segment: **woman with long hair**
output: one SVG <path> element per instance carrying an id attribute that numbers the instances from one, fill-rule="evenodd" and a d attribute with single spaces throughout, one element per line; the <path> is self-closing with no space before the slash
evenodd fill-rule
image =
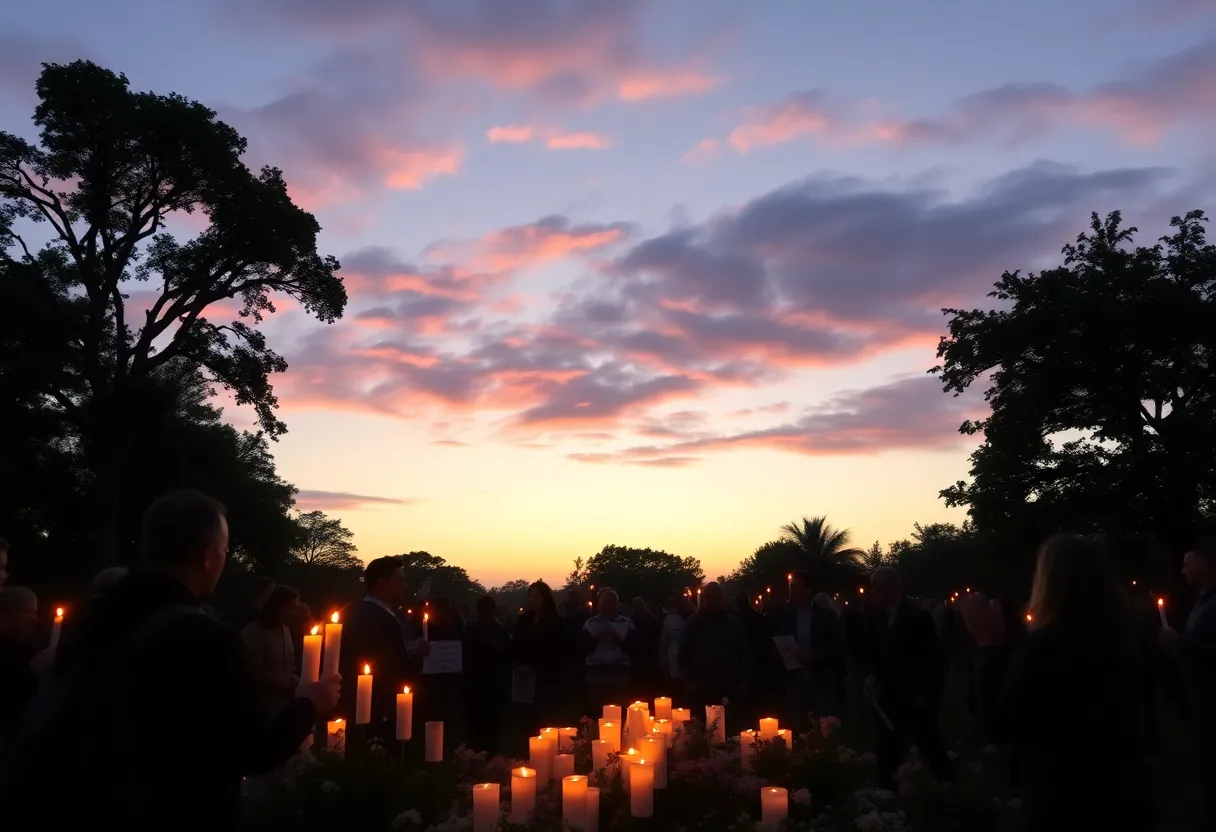
<path id="1" fill-rule="evenodd" d="M 552 589 L 543 581 L 537 581 L 530 585 L 524 602 L 525 612 L 518 618 L 515 642 L 515 663 L 523 674 L 531 674 L 534 680 L 533 707 L 524 709 L 527 714 L 526 721 L 533 731 L 545 725 L 553 725 L 561 714 L 563 667 L 568 651 L 564 624 L 558 613 Z"/>
<path id="2" fill-rule="evenodd" d="M 250 662 L 266 712 L 273 716 L 294 699 L 298 681 L 295 671 L 295 653 L 289 623 L 294 616 L 299 599 L 298 592 L 290 587 L 278 585 L 272 589 L 256 618 L 242 630 L 242 637 L 248 649 Z"/>
<path id="3" fill-rule="evenodd" d="M 1028 631 L 1013 650 L 1007 647 L 1011 630 L 1002 606 L 978 593 L 962 601 L 961 613 L 979 648 L 977 690 L 981 713 L 993 741 L 1011 743 L 1021 752 L 1024 765 L 1023 803 L 1028 829 L 1037 832 L 1080 828 L 1145 830 L 1153 828 L 1152 790 L 1146 733 L 1150 702 L 1145 683 L 1145 647 L 1134 609 L 1103 546 L 1090 538 L 1059 534 L 1044 541 L 1039 551 L 1030 604 L 1025 615 Z"/>

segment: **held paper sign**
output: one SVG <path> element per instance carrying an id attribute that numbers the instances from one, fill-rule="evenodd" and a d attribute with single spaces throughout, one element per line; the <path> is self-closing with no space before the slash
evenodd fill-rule
<path id="1" fill-rule="evenodd" d="M 441 640 L 430 642 L 430 654 L 423 659 L 423 673 L 429 675 L 462 673 L 462 642 L 458 640 Z"/>
<path id="2" fill-rule="evenodd" d="M 797 670 L 802 668 L 803 666 L 794 655 L 798 648 L 797 642 L 794 636 L 786 635 L 781 636 L 774 636 L 772 639 L 781 655 L 786 670 Z"/>

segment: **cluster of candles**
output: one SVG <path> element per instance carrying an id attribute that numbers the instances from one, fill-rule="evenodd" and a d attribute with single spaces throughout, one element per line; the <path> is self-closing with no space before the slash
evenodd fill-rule
<path id="1" fill-rule="evenodd" d="M 682 743 L 691 714 L 689 709 L 673 708 L 670 697 L 655 698 L 653 716 L 649 704 L 638 700 L 623 711 L 620 705 L 605 705 L 599 723 L 599 738 L 591 741 L 592 762 L 590 775 L 574 774 L 577 728 L 546 728 L 529 740 L 529 766 L 512 769 L 509 823 L 525 824 L 534 810 L 538 786 L 561 781 L 562 820 L 571 828 L 589 832 L 599 832 L 600 788 L 591 783 L 619 774 L 624 791 L 629 795 L 630 816 L 647 819 L 654 816 L 654 791 L 667 788 L 667 764 L 669 751 Z M 497 782 L 473 785 L 473 832 L 491 832 L 498 824 L 501 790 Z M 768 786 L 760 789 L 763 825 L 774 827 L 788 816 L 788 789 Z M 725 745 L 725 707 L 721 705 L 706 706 L 706 722 L 711 728 L 710 742 Z M 764 740 L 783 739 L 787 748 L 792 747 L 792 732 L 780 729 L 776 718 L 761 719 L 759 736 Z M 744 732 L 740 739 L 750 748 L 755 744 L 756 732 Z M 750 768 L 750 754 L 744 751 L 744 766 Z"/>

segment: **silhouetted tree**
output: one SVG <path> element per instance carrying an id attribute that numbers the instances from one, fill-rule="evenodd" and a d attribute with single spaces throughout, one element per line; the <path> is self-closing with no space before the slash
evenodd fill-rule
<path id="1" fill-rule="evenodd" d="M 465 569 L 448 563 L 444 558 L 422 551 L 415 551 L 395 556 L 401 561 L 408 590 L 412 593 L 418 594 L 422 588 L 426 588 L 425 596 L 429 598 L 443 596 L 454 602 L 462 600 L 471 600 L 486 593 L 485 587 L 479 582 L 471 578 Z"/>
<path id="2" fill-rule="evenodd" d="M 988 418 L 962 424 L 961 433 L 984 435 L 984 442 L 971 456 L 971 477 L 942 491 L 948 505 L 965 506 L 979 529 L 1015 542 L 1026 553 L 1046 534 L 1061 529 L 1102 532 L 1117 537 L 1153 537 L 1176 555 L 1190 543 L 1197 524 L 1213 513 L 1216 485 L 1216 248 L 1206 242 L 1203 213 L 1195 211 L 1171 221 L 1172 233 L 1153 247 L 1131 247 L 1135 228 L 1124 228 L 1119 212 L 1091 220 L 1090 232 L 1063 248 L 1064 266 L 1037 273 L 1006 272 L 994 286 L 998 309 L 947 310 L 949 334 L 940 341 L 938 373 L 947 392 L 959 394 L 981 379 L 993 411 Z"/>
<path id="3" fill-rule="evenodd" d="M 795 546 L 799 554 L 800 567 L 810 571 L 821 588 L 828 591 L 837 591 L 847 587 L 856 581 L 859 571 L 859 559 L 864 553 L 860 549 L 850 546 L 850 532 L 846 529 L 836 529 L 828 523 L 826 516 L 803 517 L 800 522 L 790 523 L 782 527 L 783 539 Z"/>
<path id="4" fill-rule="evenodd" d="M 131 92 L 127 78 L 81 60 L 68 65 L 46 64 L 38 81 L 34 123 L 41 129 L 39 145 L 0 131 L 0 281 L 36 277 L 42 291 L 5 294 L 27 302 L 17 314 L 47 313 L 40 321 L 60 339 L 36 381 L 41 407 L 53 412 L 85 461 L 83 488 L 92 517 L 81 521 L 97 530 L 93 545 L 79 549 L 107 563 L 132 542 L 120 529 L 136 441 L 135 417 L 163 367 L 181 362 L 231 391 L 239 404 L 253 405 L 264 433 L 272 439 L 285 431 L 268 376 L 287 367 L 255 326 L 273 309 L 273 294 L 290 297 L 323 322 L 340 318 L 347 300 L 335 259 L 317 254 L 318 221 L 290 201 L 280 170 L 267 167 L 255 175 L 241 163 L 246 141 L 205 107 L 180 96 Z M 167 231 L 167 223 L 185 212 L 205 217 L 205 229 L 184 243 Z M 45 223 L 51 241 L 34 249 L 22 235 L 29 223 Z M 240 297 L 241 308 L 227 324 L 206 317 L 225 314 L 215 304 Z"/>
<path id="5" fill-rule="evenodd" d="M 699 560 L 692 557 L 679 557 L 661 550 L 634 548 L 609 544 L 587 561 L 587 583 L 596 585 L 597 589 L 610 587 L 616 590 L 627 605 L 638 594 L 650 600 L 662 597 L 668 593 L 699 585 L 704 579 L 704 571 Z"/>
<path id="6" fill-rule="evenodd" d="M 581 588 L 589 583 L 589 575 L 587 565 L 582 557 L 575 557 L 572 570 L 567 576 L 562 588 L 568 589 L 573 588 Z"/>
<path id="7" fill-rule="evenodd" d="M 354 534 L 336 518 L 329 518 L 319 510 L 299 514 L 296 521 L 300 528 L 300 541 L 292 551 L 293 557 L 303 565 L 344 568 L 358 568 L 363 564 L 355 555 L 357 548 L 354 543 Z"/>

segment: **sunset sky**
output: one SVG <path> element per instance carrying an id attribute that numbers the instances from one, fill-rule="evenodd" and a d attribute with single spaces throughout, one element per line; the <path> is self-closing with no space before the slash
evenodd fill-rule
<path id="1" fill-rule="evenodd" d="M 671 0 L 41 0 L 0 9 L 0 125 L 28 136 L 39 62 L 88 58 L 128 75 L 134 88 L 180 93 L 208 104 L 249 139 L 248 164 L 281 166 L 296 200 L 320 218 L 322 251 L 339 257 L 351 301 L 342 321 L 326 327 L 284 303 L 264 328 L 291 368 L 274 382 L 290 432 L 274 448 L 281 474 L 301 489 L 299 507 L 333 513 L 354 531 L 363 558 L 425 548 L 485 581 L 564 576 L 572 560 L 614 542 L 700 557 L 711 576 L 727 571 L 791 519 L 823 513 L 863 545 L 907 537 L 914 521 L 963 520 L 936 495 L 967 472 L 970 444 L 956 433 L 961 421 L 984 414 L 982 395 L 952 399 L 929 375 L 946 305 L 979 305 L 1002 271 L 1058 264 L 1060 247 L 1085 228 L 1090 211 L 1122 209 L 1150 243 L 1175 213 L 1216 207 L 1216 0 L 872 0 Z M 252 426 L 252 415 L 228 408 L 233 423 Z"/>

